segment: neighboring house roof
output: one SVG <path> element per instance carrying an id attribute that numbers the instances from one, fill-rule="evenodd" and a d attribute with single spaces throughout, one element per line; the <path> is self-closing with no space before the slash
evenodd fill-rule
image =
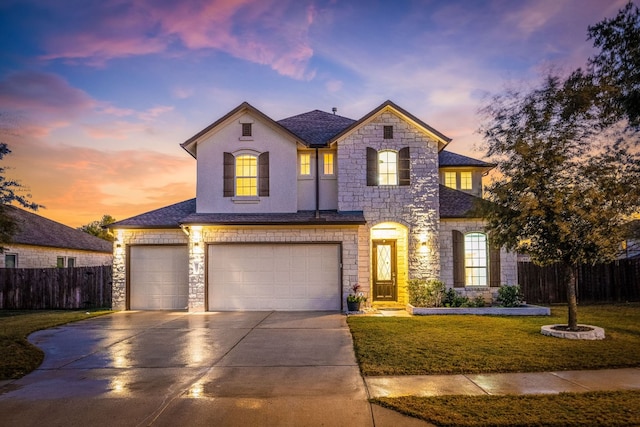
<path id="1" fill-rule="evenodd" d="M 439 185 L 439 210 L 441 218 L 459 218 L 472 217 L 470 211 L 475 207 L 476 201 L 483 200 L 480 198 L 464 192 L 452 189 L 443 185 Z"/>
<path id="2" fill-rule="evenodd" d="M 408 120 L 421 128 L 438 140 L 440 151 L 451 141 L 451 139 L 400 107 L 388 99 L 378 107 L 357 121 L 334 137 L 329 142 L 335 142 L 379 113 L 383 110 L 388 109 L 393 110 L 403 116 Z"/>
<path id="3" fill-rule="evenodd" d="M 196 199 L 194 198 L 161 208 L 110 224 L 108 228 L 179 228 L 181 219 L 186 217 L 191 214 L 195 213 L 196 209 Z"/>
<path id="4" fill-rule="evenodd" d="M 111 253 L 113 249 L 112 243 L 89 234 L 16 207 L 7 205 L 3 205 L 3 209 L 6 209 L 7 214 L 15 220 L 18 226 L 18 230 L 12 239 L 11 243 L 35 246 L 51 247 L 109 253 Z"/>
<path id="5" fill-rule="evenodd" d="M 489 163 L 483 161 L 448 151 L 442 150 L 439 154 L 439 167 L 463 167 L 465 166 L 476 167 L 492 168 L 497 165 Z"/>
<path id="6" fill-rule="evenodd" d="M 353 124 L 355 120 L 337 115 L 328 113 L 318 110 L 309 112 L 283 119 L 278 121 L 278 123 L 300 137 L 310 145 L 317 146 L 326 146 L 331 139 Z"/>

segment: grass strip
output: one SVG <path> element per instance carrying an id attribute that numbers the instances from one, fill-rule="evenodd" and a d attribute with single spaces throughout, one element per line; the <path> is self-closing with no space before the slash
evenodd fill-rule
<path id="1" fill-rule="evenodd" d="M 526 426 L 640 426 L 640 391 L 616 391 L 610 392 L 563 393 L 557 395 L 493 396 L 472 396 L 406 397 L 371 399 L 374 403 L 443 427 Z"/>
<path id="2" fill-rule="evenodd" d="M 350 316 L 348 322 L 354 341 L 355 352 L 362 372 L 366 376 L 448 374 L 506 372 L 528 372 L 635 367 L 640 365 L 640 303 L 584 306 L 579 308 L 579 322 L 605 328 L 606 339 L 599 341 L 572 340 L 543 336 L 540 332 L 541 325 L 566 323 L 566 307 L 553 307 L 551 316 L 522 317 L 461 315 L 415 316 L 411 318 Z"/>
<path id="3" fill-rule="evenodd" d="M 98 311 L 74 310 L 70 311 L 64 310 L 40 310 L 26 311 L 0 310 L 0 380 L 14 379 L 19 378 L 34 370 L 42 363 L 44 356 L 42 351 L 27 341 L 27 336 L 36 331 L 76 321 L 111 313 L 111 311 L 102 310 Z"/>

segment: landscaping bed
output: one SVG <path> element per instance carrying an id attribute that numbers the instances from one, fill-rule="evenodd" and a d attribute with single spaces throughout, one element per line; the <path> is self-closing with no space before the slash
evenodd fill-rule
<path id="1" fill-rule="evenodd" d="M 546 307 L 525 304 L 518 307 L 502 307 L 498 306 L 478 307 L 415 307 L 408 303 L 406 310 L 413 315 L 462 315 L 466 314 L 479 315 L 523 316 L 548 316 L 551 312 L 550 308 Z"/>

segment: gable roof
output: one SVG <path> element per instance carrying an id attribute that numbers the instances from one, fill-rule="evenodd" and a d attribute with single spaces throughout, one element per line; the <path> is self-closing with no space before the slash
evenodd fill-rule
<path id="1" fill-rule="evenodd" d="M 465 218 L 474 217 L 476 216 L 471 214 L 471 210 L 475 207 L 476 202 L 483 199 L 464 192 L 452 189 L 441 184 L 439 186 L 439 192 L 440 218 Z"/>
<path id="2" fill-rule="evenodd" d="M 301 138 L 286 128 L 246 102 L 244 102 L 232 110 L 228 113 L 181 144 L 181 147 L 184 149 L 195 158 L 197 157 L 196 148 L 197 143 L 200 139 L 233 116 L 244 111 L 249 112 L 275 127 L 286 134 L 297 141 Z"/>
<path id="3" fill-rule="evenodd" d="M 114 229 L 119 228 L 180 228 L 180 220 L 196 212 L 196 199 L 194 198 L 185 201 L 151 211 L 123 220 L 111 224 L 107 227 Z"/>
<path id="4" fill-rule="evenodd" d="M 389 100 L 387 100 L 378 107 L 373 110 L 331 139 L 329 142 L 333 143 L 351 132 L 362 124 L 366 122 L 371 118 L 384 110 L 393 110 L 402 116 L 407 120 L 412 122 L 417 126 L 421 128 L 438 141 L 439 150 L 442 150 L 451 140 L 451 139 L 408 112 Z"/>
<path id="5" fill-rule="evenodd" d="M 353 124 L 355 120 L 337 115 L 328 113 L 318 110 L 314 110 L 309 112 L 283 119 L 278 121 L 278 123 L 300 137 L 307 145 L 314 146 L 326 146 L 329 141 L 338 134 Z"/>
<path id="6" fill-rule="evenodd" d="M 3 205 L 1 209 L 5 209 L 7 214 L 16 221 L 18 228 L 10 243 L 38 246 L 80 250 L 98 252 L 111 253 L 113 249 L 112 243 L 89 234 L 16 207 L 8 205 Z"/>
<path id="7" fill-rule="evenodd" d="M 439 167 L 462 167 L 464 166 L 481 167 L 490 169 L 495 167 L 496 165 L 487 162 L 444 150 L 439 153 Z"/>

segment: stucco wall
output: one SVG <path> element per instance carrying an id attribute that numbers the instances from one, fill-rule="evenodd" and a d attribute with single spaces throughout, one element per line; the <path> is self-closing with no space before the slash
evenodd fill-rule
<path id="1" fill-rule="evenodd" d="M 383 110 L 380 114 L 338 142 L 338 209 L 342 211 L 363 210 L 369 228 L 383 222 L 395 222 L 405 225 L 408 230 L 408 262 L 410 278 L 439 278 L 440 264 L 438 246 L 439 223 L 438 216 L 439 206 L 438 143 L 391 111 Z M 411 186 L 367 186 L 366 177 L 366 150 L 367 146 L 378 150 L 391 149 L 396 151 L 410 146 L 411 166 Z M 394 139 L 383 139 L 383 129 L 384 125 L 394 125 Z M 427 256 L 420 255 L 416 249 L 425 238 L 430 246 Z M 361 250 L 366 250 L 367 267 L 370 268 L 371 258 L 368 244 L 367 247 L 361 246 Z"/>
<path id="2" fill-rule="evenodd" d="M 223 125 L 197 143 L 197 212 L 236 213 L 277 212 L 296 212 L 298 203 L 297 192 L 297 153 L 296 142 L 247 113 L 243 115 L 231 118 Z M 265 152 L 269 152 L 270 193 L 269 197 L 256 197 L 256 203 L 241 203 L 233 197 L 223 197 L 223 152 L 237 153 L 243 150 L 252 150 L 254 155 Z M 252 137 L 242 137 L 242 123 L 252 123 Z"/>
<path id="3" fill-rule="evenodd" d="M 5 254 L 17 254 L 18 262 L 17 268 L 51 268 L 57 266 L 57 257 L 75 258 L 75 267 L 107 265 L 112 263 L 112 255 L 108 253 L 75 250 L 60 248 L 51 248 L 38 246 L 22 245 L 5 245 L 6 250 L 0 256 L 0 268 L 5 268 Z"/>
<path id="4" fill-rule="evenodd" d="M 318 151 L 319 155 L 318 164 L 320 171 L 320 176 L 319 185 L 320 189 L 319 208 L 322 210 L 334 210 L 338 208 L 337 192 L 338 194 L 337 179 L 338 170 L 337 165 L 337 154 L 336 150 L 323 149 Z M 298 151 L 298 154 L 304 153 L 310 155 L 311 167 L 311 174 L 307 176 L 301 176 L 299 172 L 300 162 L 298 157 L 297 173 L 298 203 L 298 210 L 316 210 L 315 190 L 316 182 L 315 150 L 309 150 L 303 149 Z M 324 175 L 324 153 L 332 153 L 334 156 L 334 175 Z"/>

